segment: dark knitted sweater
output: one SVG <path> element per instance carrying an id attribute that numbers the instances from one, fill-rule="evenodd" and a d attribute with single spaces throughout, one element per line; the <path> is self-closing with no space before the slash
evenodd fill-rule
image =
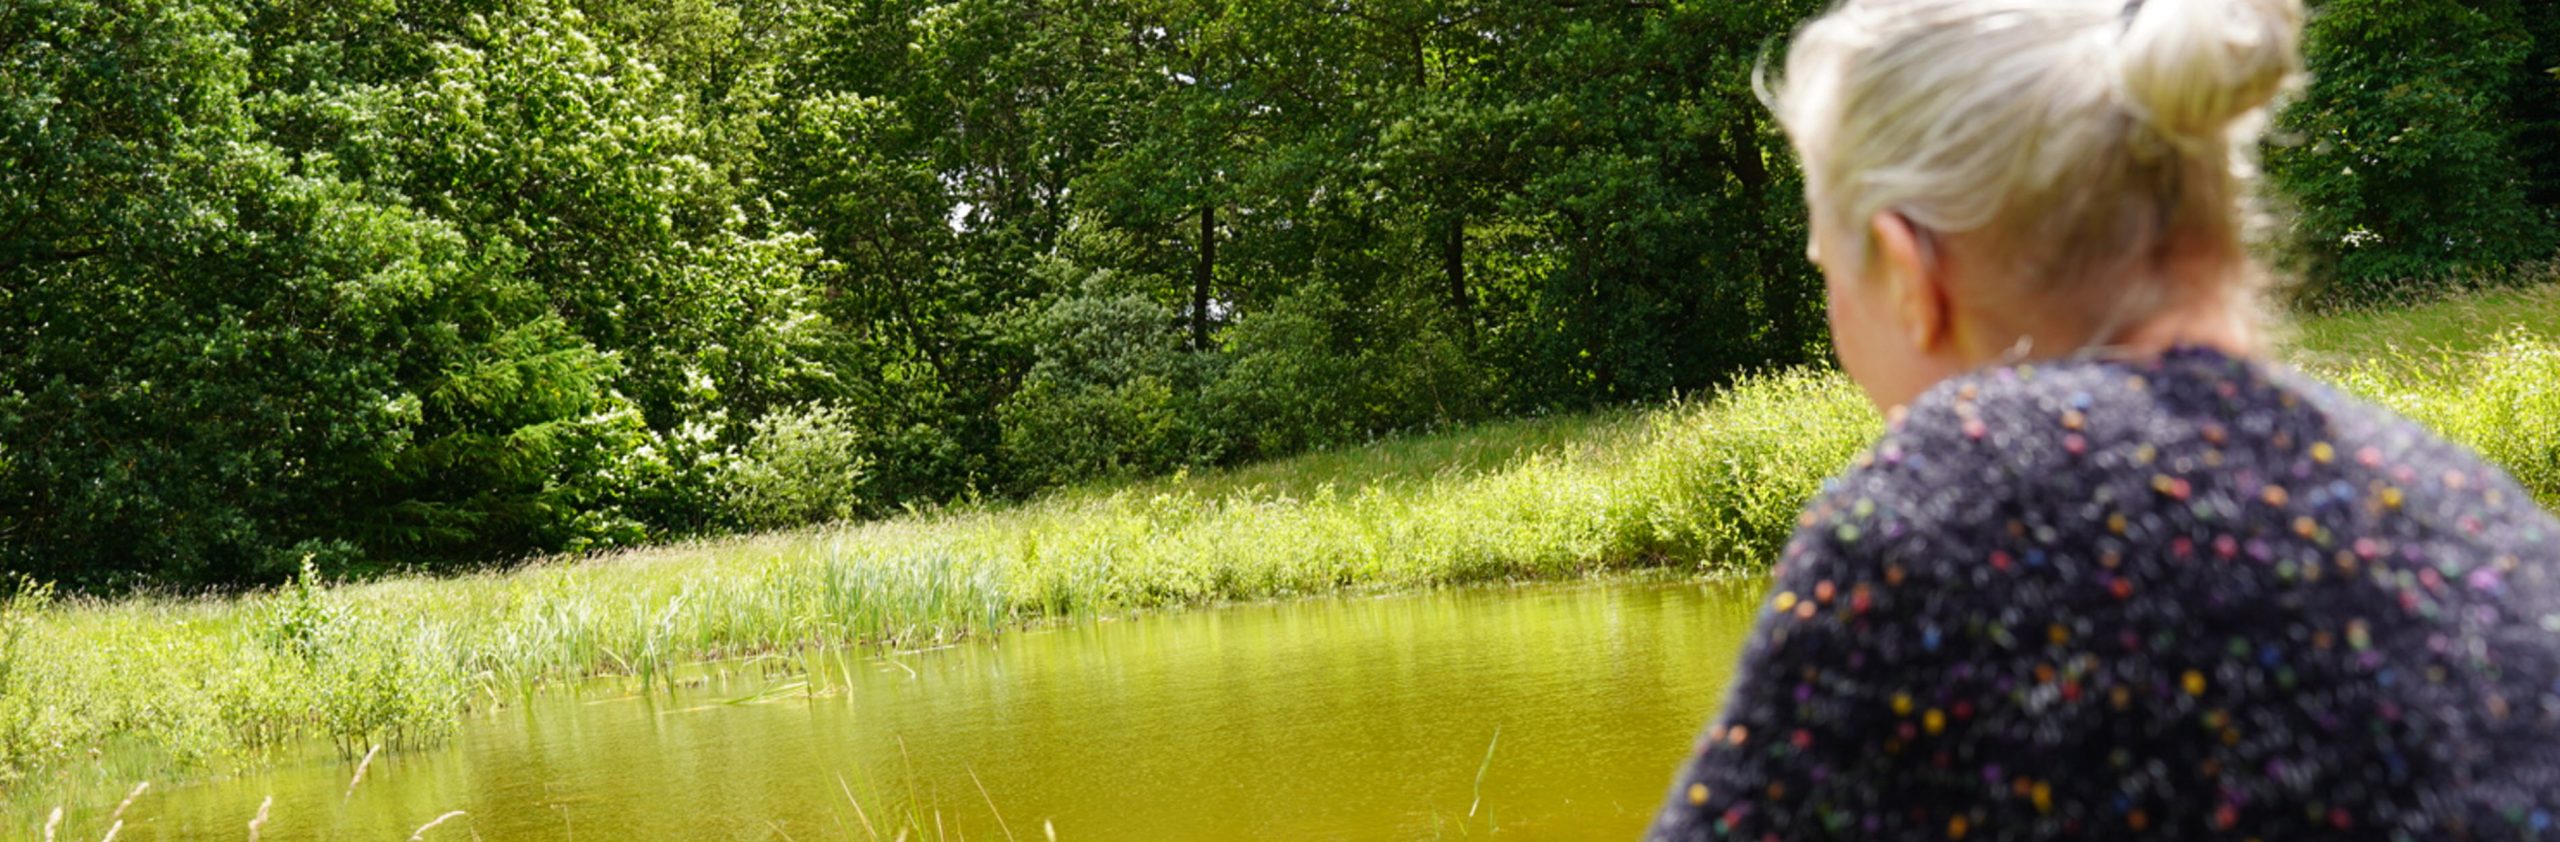
<path id="1" fill-rule="evenodd" d="M 2522 838 L 2551 835 L 2560 798 L 2560 525 L 2508 476 L 2399 417 L 2260 364 L 2187 348 L 2147 362 L 2077 361 L 1979 372 L 1938 386 L 1809 507 L 1785 555 L 1728 699 L 1675 783 L 1649 839 Z"/>

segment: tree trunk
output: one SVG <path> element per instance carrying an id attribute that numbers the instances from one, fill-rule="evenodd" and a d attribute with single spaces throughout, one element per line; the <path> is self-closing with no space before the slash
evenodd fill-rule
<path id="1" fill-rule="evenodd" d="M 1471 339 L 1473 332 L 1473 317 L 1464 259 L 1466 218 L 1463 214 L 1452 214 L 1443 233 L 1442 257 L 1450 305 Z"/>
<path id="2" fill-rule="evenodd" d="M 1764 203 L 1770 176 L 1758 145 L 1756 105 L 1744 104 L 1738 109 L 1735 123 L 1730 129 L 1734 174 L 1745 190 L 1746 194 L 1755 205 Z"/>
<path id="3" fill-rule="evenodd" d="M 1757 271 L 1761 277 L 1763 306 L 1770 320 L 1770 354 L 1780 362 L 1794 362 L 1803 355 L 1809 340 L 1808 290 L 1802 288 L 1798 274 L 1788 269 L 1790 243 L 1763 243 L 1757 250 Z M 1755 225 L 1767 221 L 1771 178 L 1760 148 L 1755 107 L 1745 104 L 1737 109 L 1735 122 L 1730 129 L 1732 171 L 1743 190 L 1746 211 Z"/>
<path id="4" fill-rule="evenodd" d="M 1200 213 L 1200 240 L 1191 307 L 1191 321 L 1192 345 L 1195 350 L 1208 350 L 1210 341 L 1210 316 L 1209 309 L 1216 250 L 1216 219 L 1214 205 L 1204 203 Z"/>

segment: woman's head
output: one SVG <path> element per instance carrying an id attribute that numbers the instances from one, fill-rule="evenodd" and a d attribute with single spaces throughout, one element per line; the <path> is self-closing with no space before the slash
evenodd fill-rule
<path id="1" fill-rule="evenodd" d="M 1901 405 L 1936 381 L 2023 346 L 2038 354 L 2156 338 L 2244 345 L 2257 275 L 2243 249 L 2241 206 L 2253 180 L 2249 159 L 2269 103 L 2298 74 L 2302 0 L 1847 0 L 1803 29 L 1791 45 L 1774 105 L 1803 162 L 1814 234 L 1810 250 L 1828 277 L 1835 339 L 1844 364 L 1880 405 Z"/>

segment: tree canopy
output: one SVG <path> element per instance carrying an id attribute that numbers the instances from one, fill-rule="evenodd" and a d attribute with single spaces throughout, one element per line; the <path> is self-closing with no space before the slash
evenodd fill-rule
<path id="1" fill-rule="evenodd" d="M 308 558 L 333 573 L 458 566 L 734 529 L 760 528 L 1277 455 L 1484 417 L 1662 398 L 1824 355 L 1818 276 L 1802 259 L 1802 185 L 1752 87 L 1753 69 L 1817 2 L 1506 0 L 18 0 L 0 12 L 0 569 L 88 588 L 278 582 Z M 2291 197 L 2290 255 L 2343 290 L 2548 256 L 2560 194 L 2560 35 L 2551 12 L 2520 0 L 2328 0 L 2312 24 L 2313 86 L 2289 108 L 2267 163 Z"/>

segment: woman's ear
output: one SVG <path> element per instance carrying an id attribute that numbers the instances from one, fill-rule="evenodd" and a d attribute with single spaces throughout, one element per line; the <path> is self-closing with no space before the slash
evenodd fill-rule
<path id="1" fill-rule="evenodd" d="M 1882 211 L 1870 220 L 1877 255 L 1872 271 L 1880 272 L 1896 316 L 1914 350 L 1924 353 L 1945 352 L 1952 341 L 1952 312 L 1946 284 L 1945 265 L 1928 234 L 1896 212 Z"/>

